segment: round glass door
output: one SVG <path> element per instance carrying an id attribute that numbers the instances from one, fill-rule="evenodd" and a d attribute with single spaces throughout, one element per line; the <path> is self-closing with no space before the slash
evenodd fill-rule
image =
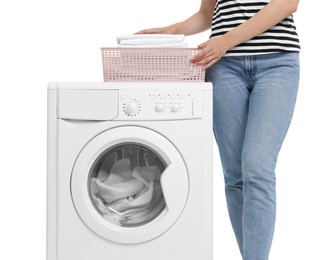
<path id="1" fill-rule="evenodd" d="M 167 163 L 152 149 L 141 144 L 135 143 L 123 143 L 109 148 L 100 155 L 93 164 L 89 175 L 88 182 L 91 199 L 93 204 L 99 213 L 110 223 L 124 227 L 134 227 L 144 225 L 159 216 L 166 206 L 160 181 L 161 173 L 167 168 Z"/>
<path id="2" fill-rule="evenodd" d="M 83 147 L 73 166 L 71 181 L 71 194 L 75 209 L 82 220 L 92 231 L 104 238 L 115 242 L 127 244 L 142 243 L 157 238 L 173 226 L 181 215 L 188 198 L 189 183 L 187 169 L 180 152 L 169 140 L 157 132 L 143 127 L 131 126 L 123 126 L 110 129 L 96 136 Z"/>

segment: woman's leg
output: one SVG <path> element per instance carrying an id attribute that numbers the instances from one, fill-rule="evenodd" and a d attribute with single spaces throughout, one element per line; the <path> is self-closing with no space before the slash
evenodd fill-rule
<path id="1" fill-rule="evenodd" d="M 248 116 L 242 154 L 243 193 L 244 203 L 242 224 L 243 222 L 243 260 L 267 260 L 268 258 L 274 231 L 276 210 L 276 194 L 275 189 L 276 183 L 275 170 L 278 154 L 290 124 L 295 104 L 299 80 L 299 58 L 298 53 L 281 53 L 256 56 L 251 58 L 251 68 L 254 73 L 250 76 L 253 83 L 249 98 Z"/>
<path id="2" fill-rule="evenodd" d="M 243 57 L 225 57 L 219 61 L 206 71 L 206 80 L 213 83 L 213 115 L 214 133 L 219 150 L 224 172 L 226 201 L 227 201 L 228 210 L 233 229 L 241 252 L 242 254 L 243 242 L 242 215 L 243 213 L 243 190 L 242 167 L 241 158 L 247 120 L 249 91 L 245 80 L 243 66 Z"/>

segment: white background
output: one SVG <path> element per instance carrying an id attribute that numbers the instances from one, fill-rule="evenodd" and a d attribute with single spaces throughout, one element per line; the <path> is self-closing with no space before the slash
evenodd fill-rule
<path id="1" fill-rule="evenodd" d="M 182 20 L 199 9 L 200 0 L 171 0 L 167 1 L 151 0 L 132 1 L 100 0 L 89 1 L 83 0 L 12 0 L 1 3 L 0 12 L 0 116 L 1 124 L 0 147 L 1 151 L 0 226 L 1 245 L 0 259 L 29 259 L 40 260 L 45 259 L 46 207 L 46 98 L 48 82 L 58 80 L 103 81 L 100 48 L 114 46 L 116 35 L 133 33 L 144 28 L 161 26 Z M 333 50 L 329 39 L 332 11 L 323 0 L 313 1 L 301 0 L 295 19 L 302 45 L 301 60 L 301 78 L 299 94 L 293 122 L 280 154 L 277 168 L 278 200 L 278 210 L 276 231 L 270 260 L 309 259 L 334 259 L 333 242 L 334 222 L 333 203 L 334 160 L 333 113 L 334 109 L 333 72 Z M 216 148 L 215 147 L 214 168 L 214 259 L 236 260 L 240 258 L 227 215 L 224 196 L 222 172 Z M 190 45 L 195 46 L 208 38 L 209 31 L 200 35 L 187 38 Z"/>

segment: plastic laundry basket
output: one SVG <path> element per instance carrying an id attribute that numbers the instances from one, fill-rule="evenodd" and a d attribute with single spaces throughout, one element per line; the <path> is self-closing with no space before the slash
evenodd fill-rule
<path id="1" fill-rule="evenodd" d="M 205 73 L 202 67 L 190 64 L 190 59 L 199 52 L 199 49 L 193 48 L 101 48 L 102 54 L 103 65 L 104 81 L 204 81 L 204 77 Z"/>

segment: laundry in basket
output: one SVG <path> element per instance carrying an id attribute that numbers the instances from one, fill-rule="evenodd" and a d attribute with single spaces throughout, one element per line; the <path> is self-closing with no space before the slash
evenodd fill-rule
<path id="1" fill-rule="evenodd" d="M 187 44 L 185 40 L 185 35 L 159 34 L 136 34 L 134 35 L 125 35 L 117 36 L 117 41 L 118 47 L 127 48 L 180 48 L 187 47 Z"/>

